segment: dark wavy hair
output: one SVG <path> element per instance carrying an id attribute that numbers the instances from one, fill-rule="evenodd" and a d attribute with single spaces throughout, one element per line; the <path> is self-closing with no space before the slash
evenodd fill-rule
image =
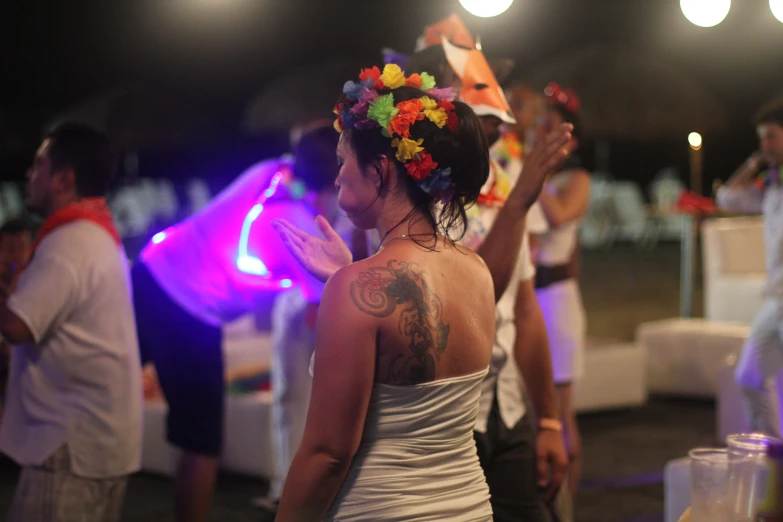
<path id="1" fill-rule="evenodd" d="M 396 157 L 396 148 L 392 146 L 392 139 L 385 137 L 377 126 L 367 130 L 350 127 L 344 130 L 345 137 L 356 155 L 357 162 L 365 175 L 375 172 L 381 179 L 378 196 L 385 190 L 379 168 L 379 160 L 384 157 L 392 160 L 404 182 L 407 194 L 414 208 L 406 219 L 417 212 L 421 213 L 436 232 L 440 229 L 451 241 L 458 241 L 464 235 L 467 224 L 466 208 L 475 203 L 489 175 L 489 162 L 488 143 L 479 119 L 470 107 L 460 102 L 453 102 L 459 122 L 457 131 L 453 133 L 445 125 L 441 128 L 426 118 L 410 126 L 411 140 L 423 139 L 422 145 L 438 164 L 438 168 L 450 168 L 453 185 L 453 196 L 443 204 L 434 197 L 420 188 Z M 379 95 L 393 93 L 395 103 L 419 98 L 428 95 L 421 90 L 410 87 L 401 87 L 393 90 L 381 89 Z M 344 95 L 339 102 L 345 101 Z"/>

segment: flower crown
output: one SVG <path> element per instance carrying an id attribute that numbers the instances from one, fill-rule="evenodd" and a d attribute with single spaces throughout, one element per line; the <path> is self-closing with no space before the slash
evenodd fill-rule
<path id="1" fill-rule="evenodd" d="M 396 159 L 402 163 L 408 173 L 421 189 L 444 202 L 452 197 L 454 184 L 451 178 L 451 167 L 440 168 L 423 146 L 423 139 L 411 140 L 411 127 L 426 118 L 440 128 L 447 127 L 453 134 L 457 131 L 459 123 L 452 100 L 456 97 L 451 88 L 437 88 L 433 77 L 426 72 L 410 74 L 407 78 L 397 64 L 386 64 L 382 73 L 378 67 L 363 69 L 359 76 L 360 82 L 347 81 L 343 87 L 344 98 L 333 108 L 336 115 L 335 129 L 339 132 L 351 127 L 362 130 L 380 127 L 382 135 L 392 139 L 392 146 L 396 148 Z M 395 103 L 393 93 L 380 95 L 378 91 L 385 89 L 393 90 L 405 86 L 423 90 L 427 94 L 422 97 Z"/>
<path id="2" fill-rule="evenodd" d="M 572 113 L 578 113 L 581 107 L 581 103 L 579 98 L 574 90 L 570 88 L 564 89 L 558 84 L 554 82 L 550 82 L 544 90 L 547 100 L 550 105 L 558 105 L 562 106 Z"/>

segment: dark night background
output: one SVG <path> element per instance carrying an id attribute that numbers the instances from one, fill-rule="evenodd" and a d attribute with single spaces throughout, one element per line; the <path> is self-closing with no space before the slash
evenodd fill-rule
<path id="1" fill-rule="evenodd" d="M 735 1 L 725 21 L 709 30 L 694 26 L 682 16 L 678 0 L 516 0 L 508 11 L 497 18 L 483 19 L 468 14 L 456 0 L 399 0 L 390 2 L 341 0 L 273 0 L 41 1 L 4 1 L 0 10 L 2 49 L 2 96 L 0 100 L 0 169 L 3 179 L 21 179 L 46 122 L 76 104 L 117 89 L 142 87 L 172 102 L 164 137 L 138 146 L 140 175 L 146 177 L 166 176 L 176 181 L 197 175 L 222 183 L 236 176 L 241 168 L 262 158 L 285 151 L 287 143 L 284 132 L 250 136 L 241 130 L 242 111 L 253 95 L 276 78 L 298 66 L 313 65 L 335 58 L 356 63 L 357 68 L 381 61 L 382 46 L 410 53 L 423 27 L 454 11 L 461 15 L 470 29 L 480 35 L 484 52 L 491 57 L 511 57 L 516 63 L 513 77 L 525 80 L 527 72 L 591 45 L 610 45 L 654 56 L 683 72 L 724 106 L 728 119 L 723 129 L 704 131 L 705 193 L 709 193 L 710 179 L 724 178 L 756 147 L 752 115 L 760 104 L 783 92 L 783 25 L 772 17 L 766 0 Z M 608 138 L 611 149 L 609 169 L 616 178 L 636 180 L 645 185 L 659 169 L 674 165 L 687 180 L 688 158 L 686 135 L 646 140 L 620 135 Z M 583 154 L 588 167 L 593 167 L 591 143 Z M 319 89 L 318 77 L 310 82 L 311 89 Z"/>

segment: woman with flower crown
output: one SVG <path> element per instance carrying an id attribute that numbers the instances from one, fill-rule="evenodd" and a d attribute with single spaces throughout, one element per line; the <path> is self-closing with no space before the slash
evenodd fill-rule
<path id="1" fill-rule="evenodd" d="M 336 129 L 342 133 L 336 154 L 341 168 L 337 180 L 338 204 L 358 228 L 377 229 L 382 239 L 377 254 L 352 265 L 349 250 L 323 219 L 317 221 L 326 239 L 313 238 L 283 221 L 275 224 L 288 248 L 311 273 L 327 281 L 318 316 L 313 385 L 304 438 L 287 476 L 277 515 L 278 522 L 332 520 L 359 521 L 415 520 L 492 521 L 488 487 L 478 461 L 472 432 L 478 410 L 481 383 L 488 369 L 493 344 L 495 300 L 491 275 L 478 255 L 454 244 L 465 227 L 465 207 L 475 202 L 488 175 L 488 145 L 479 120 L 467 105 L 453 100 L 452 89 L 438 89 L 427 72 L 406 77 L 397 65 L 387 65 L 382 72 L 376 67 L 363 70 L 358 82 L 348 81 L 336 108 Z M 555 132 L 526 164 L 528 179 L 543 181 L 544 175 L 558 160 L 568 132 Z"/>
<path id="2" fill-rule="evenodd" d="M 573 407 L 572 393 L 574 385 L 583 374 L 583 355 L 586 332 L 586 319 L 578 284 L 579 264 L 578 227 L 588 211 L 590 188 L 590 174 L 582 167 L 577 153 L 583 136 L 580 114 L 580 101 L 573 89 L 564 89 L 555 83 L 551 83 L 545 89 L 546 105 L 537 130 L 540 139 L 565 122 L 573 126 L 572 136 L 567 146 L 573 153 L 564 165 L 548 178 L 538 200 L 549 228 L 545 233 L 535 236 L 533 252 L 536 269 L 536 295 L 543 313 L 550 345 L 553 374 L 559 400 L 567 452 L 571 462 L 568 479 L 568 490 L 572 495 L 576 493 L 581 469 L 581 440 Z"/>

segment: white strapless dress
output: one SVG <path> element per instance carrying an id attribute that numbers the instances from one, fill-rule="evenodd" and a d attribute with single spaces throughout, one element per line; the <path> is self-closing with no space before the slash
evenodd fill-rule
<path id="1" fill-rule="evenodd" d="M 403 386 L 380 384 L 374 386 L 361 443 L 347 476 L 326 518 L 330 521 L 448 521 L 453 522 L 492 521 L 489 490 L 479 462 L 473 437 L 473 429 L 477 418 L 481 383 L 487 374 L 486 370 L 466 376 L 445 379 L 423 384 Z"/>

